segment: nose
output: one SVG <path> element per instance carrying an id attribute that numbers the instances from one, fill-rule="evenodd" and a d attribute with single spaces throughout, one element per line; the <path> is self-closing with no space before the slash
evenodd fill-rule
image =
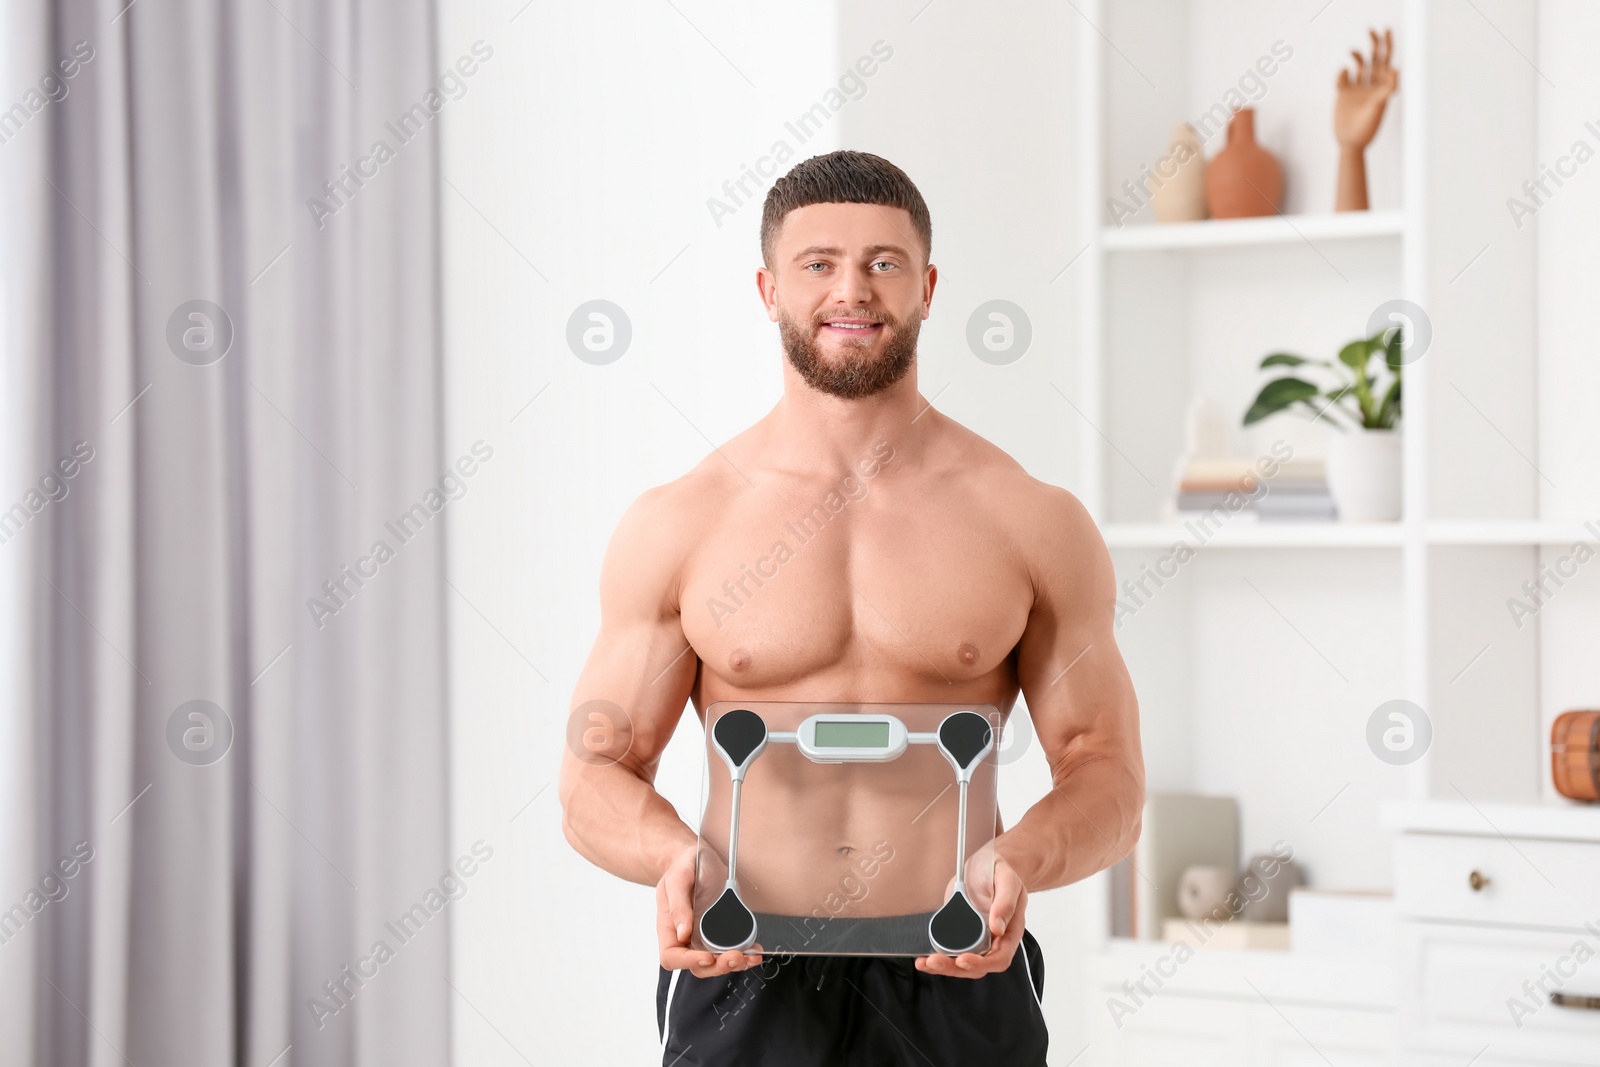
<path id="1" fill-rule="evenodd" d="M 846 264 L 838 270 L 832 296 L 836 303 L 847 305 L 852 308 L 864 307 L 870 302 L 872 295 L 872 287 L 865 268 L 855 264 Z"/>

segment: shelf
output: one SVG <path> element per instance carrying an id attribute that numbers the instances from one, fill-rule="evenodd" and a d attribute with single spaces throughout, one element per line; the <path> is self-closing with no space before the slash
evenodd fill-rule
<path id="1" fill-rule="evenodd" d="M 1258 997 L 1248 983 L 1275 990 L 1286 999 L 1380 1010 L 1392 1010 L 1396 1002 L 1394 970 L 1387 958 L 1340 957 L 1269 949 L 1226 949 L 1207 946 L 1200 949 L 1162 983 L 1163 991 L 1191 995 L 1250 1000 Z M 1121 991 L 1124 981 L 1135 980 L 1157 969 L 1174 954 L 1172 943 L 1114 937 L 1083 955 L 1085 978 L 1091 990 Z"/>
<path id="2" fill-rule="evenodd" d="M 1441 520 L 1427 523 L 1427 539 L 1430 544 L 1445 545 L 1553 545 L 1568 546 L 1578 541 L 1593 543 L 1600 539 L 1600 523 L 1593 528 L 1577 522 L 1552 522 L 1536 520 Z"/>
<path id="3" fill-rule="evenodd" d="M 1399 547 L 1403 542 L 1402 523 L 1348 523 L 1301 521 L 1231 522 L 1207 534 L 1202 528 L 1162 523 L 1109 523 L 1101 531 L 1109 547 L 1169 547 L 1179 541 L 1198 547 Z"/>
<path id="4" fill-rule="evenodd" d="M 1380 804 L 1380 825 L 1401 832 L 1451 834 L 1600 842 L 1600 806 L 1573 801 L 1519 804 L 1496 802 L 1474 803 L 1451 800 L 1428 800 L 1424 801 L 1385 801 Z"/>
<path id="5" fill-rule="evenodd" d="M 1102 246 L 1109 251 L 1165 250 L 1239 247 L 1381 237 L 1399 238 L 1404 228 L 1404 213 L 1397 211 L 1387 212 L 1366 212 L 1289 216 L 1281 215 L 1242 219 L 1214 220 L 1167 224 L 1148 224 L 1105 228 L 1102 232 Z"/>
<path id="6" fill-rule="evenodd" d="M 1113 548 L 1153 547 L 1166 548 L 1180 541 L 1196 547 L 1255 548 L 1325 547 L 1329 548 L 1400 547 L 1404 542 L 1403 523 L 1351 523 L 1298 521 L 1232 522 L 1206 534 L 1202 528 L 1162 523 L 1119 522 L 1106 524 L 1101 531 L 1107 545 Z M 1425 543 L 1437 546 L 1548 545 L 1566 547 L 1580 541 L 1593 545 L 1600 541 L 1600 522 L 1592 528 L 1581 523 L 1528 520 L 1432 521 L 1425 526 Z"/>

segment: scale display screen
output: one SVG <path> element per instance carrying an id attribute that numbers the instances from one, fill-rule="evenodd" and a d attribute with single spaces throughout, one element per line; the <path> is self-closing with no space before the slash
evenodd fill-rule
<path id="1" fill-rule="evenodd" d="M 887 748 L 890 740 L 890 723 L 880 721 L 854 722 L 833 720 L 835 721 L 818 721 L 815 725 L 814 745 L 818 748 Z"/>

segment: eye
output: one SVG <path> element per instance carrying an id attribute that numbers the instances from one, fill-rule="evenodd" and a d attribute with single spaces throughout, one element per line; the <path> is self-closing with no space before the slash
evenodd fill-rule
<path id="1" fill-rule="evenodd" d="M 881 266 L 893 269 L 897 268 L 898 265 L 892 261 L 882 260 L 874 262 L 873 267 Z"/>

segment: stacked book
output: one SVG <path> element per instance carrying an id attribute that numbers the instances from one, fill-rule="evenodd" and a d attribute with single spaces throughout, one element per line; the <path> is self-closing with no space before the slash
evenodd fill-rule
<path id="1" fill-rule="evenodd" d="M 1303 520 L 1334 521 L 1338 515 L 1327 484 L 1322 458 L 1276 460 L 1271 457 L 1191 457 L 1184 463 L 1179 479 L 1174 518 L 1178 523 L 1213 512 L 1214 508 L 1236 520 Z M 1269 478 L 1263 470 L 1274 471 Z"/>

